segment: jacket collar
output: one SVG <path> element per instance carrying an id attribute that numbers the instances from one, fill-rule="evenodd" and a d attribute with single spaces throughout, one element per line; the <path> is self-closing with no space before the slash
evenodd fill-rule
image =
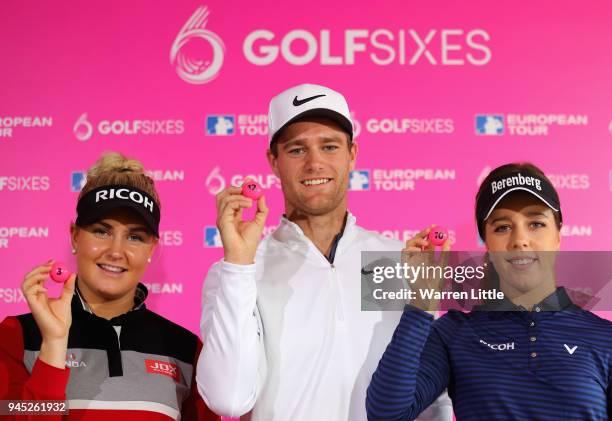
<path id="1" fill-rule="evenodd" d="M 138 282 L 136 289 L 134 299 L 134 306 L 129 312 L 146 308 L 145 301 L 148 295 L 148 290 L 144 284 Z M 91 309 L 85 300 L 80 293 L 77 283 L 73 297 L 72 302 L 72 307 L 73 311 L 85 312 L 94 315 Z"/>
<path id="2" fill-rule="evenodd" d="M 280 219 L 280 222 L 277 228 L 272 235 L 277 241 L 291 245 L 292 243 L 299 244 L 310 243 L 311 241 L 297 224 L 291 221 L 283 215 Z M 356 219 L 354 215 L 348 212 L 343 234 L 341 239 L 345 239 L 352 236 L 356 231 Z"/>

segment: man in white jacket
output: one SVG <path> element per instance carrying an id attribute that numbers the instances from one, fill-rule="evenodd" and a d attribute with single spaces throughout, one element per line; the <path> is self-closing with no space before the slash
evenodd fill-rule
<path id="1" fill-rule="evenodd" d="M 269 114 L 270 148 L 267 153 L 271 167 L 281 181 L 286 211 L 274 233 L 260 241 L 268 211 L 263 197 L 256 202 L 257 212 L 253 221 L 243 221 L 241 209 L 254 205 L 252 200 L 242 196 L 238 187 L 230 187 L 217 195 L 217 222 L 224 249 L 224 259 L 211 267 L 204 284 L 201 328 L 204 345 L 197 367 L 198 388 L 209 407 L 222 416 L 258 421 L 366 421 L 365 398 L 367 386 L 401 316 L 401 311 L 361 311 L 361 251 L 401 251 L 403 244 L 357 226 L 354 217 L 347 209 L 347 190 L 350 170 L 354 168 L 358 147 L 353 141 L 353 127 L 347 102 L 341 94 L 323 86 L 305 84 L 288 89 L 272 99 Z M 453 412 L 448 397 L 444 394 L 419 419 L 451 420 Z"/>

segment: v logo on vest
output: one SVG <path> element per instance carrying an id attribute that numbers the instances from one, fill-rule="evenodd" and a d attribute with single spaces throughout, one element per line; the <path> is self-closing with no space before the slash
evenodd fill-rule
<path id="1" fill-rule="evenodd" d="M 567 351 L 570 355 L 574 355 L 573 354 L 576 350 L 577 349 L 577 345 L 574 346 L 570 348 L 567 344 L 564 344 L 564 346 Z"/>

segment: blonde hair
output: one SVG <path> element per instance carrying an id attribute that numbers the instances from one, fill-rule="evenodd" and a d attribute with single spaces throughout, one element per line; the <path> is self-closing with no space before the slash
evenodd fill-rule
<path id="1" fill-rule="evenodd" d="M 139 189 L 147 193 L 154 198 L 160 208 L 161 206 L 158 193 L 155 188 L 154 181 L 147 175 L 141 162 L 135 159 L 128 158 L 120 153 L 114 152 L 106 152 L 100 157 L 87 172 L 86 183 L 80 192 L 79 199 L 90 191 L 102 186 L 109 185 L 125 185 Z"/>

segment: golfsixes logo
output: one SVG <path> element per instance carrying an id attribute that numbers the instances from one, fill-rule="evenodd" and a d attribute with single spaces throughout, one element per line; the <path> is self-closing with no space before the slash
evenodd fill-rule
<path id="1" fill-rule="evenodd" d="M 218 74 L 223 64 L 225 48 L 224 44 L 220 37 L 206 28 L 210 12 L 206 6 L 199 6 L 184 25 L 178 34 L 170 50 L 170 61 L 180 78 L 191 84 L 204 84 L 214 79 Z"/>

